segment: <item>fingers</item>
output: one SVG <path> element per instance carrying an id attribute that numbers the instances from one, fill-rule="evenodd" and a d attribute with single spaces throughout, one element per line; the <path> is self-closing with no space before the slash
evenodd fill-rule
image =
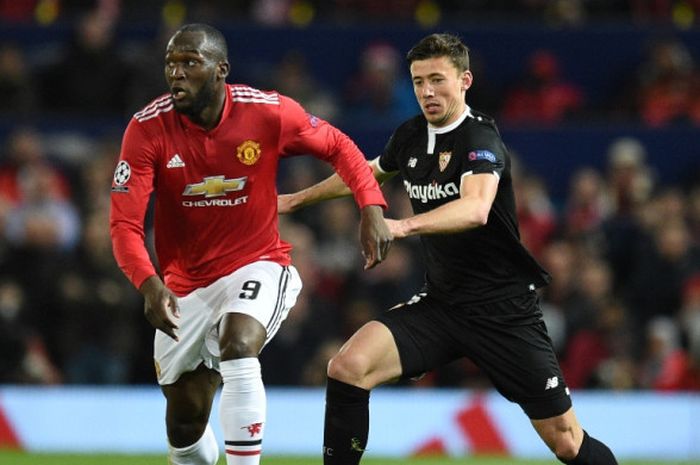
<path id="1" fill-rule="evenodd" d="M 378 239 L 362 253 L 365 258 L 365 262 L 364 269 L 367 270 L 372 268 L 384 261 L 388 254 L 389 249 L 391 245 L 391 241 L 389 240 Z"/>
<path id="2" fill-rule="evenodd" d="M 147 319 L 155 329 L 160 330 L 175 341 L 179 341 L 179 338 L 176 333 L 179 328 L 173 318 L 178 319 L 180 314 L 176 301 L 170 300 L 168 304 L 153 306 L 146 304 L 145 313 Z M 168 314 L 172 314 L 173 319 Z"/>
<path id="3" fill-rule="evenodd" d="M 367 270 L 372 268 L 376 266 L 381 260 L 378 260 L 373 254 L 369 254 L 365 256 L 365 261 L 364 270 Z"/>
<path id="4" fill-rule="evenodd" d="M 391 240 L 387 239 L 387 240 L 381 242 L 380 247 L 380 255 L 382 258 L 382 262 L 388 255 L 390 250 L 393 243 L 393 240 Z"/>
<path id="5" fill-rule="evenodd" d="M 161 325 L 157 328 L 176 341 L 179 341 L 179 337 L 177 336 L 176 331 L 178 327 L 173 321 L 168 318 L 163 320 Z"/>
<path id="6" fill-rule="evenodd" d="M 164 306 L 162 314 L 162 318 L 160 330 L 176 341 L 180 341 L 175 331 L 179 329 L 177 324 L 168 316 L 167 310 L 169 309 L 174 318 L 179 318 L 180 315 L 179 308 L 177 301 L 174 296 L 170 296 L 168 300 L 168 304 Z"/>
<path id="7" fill-rule="evenodd" d="M 169 307 L 171 311 L 173 315 L 173 316 L 179 318 L 180 314 L 180 312 L 178 302 L 176 298 L 172 295 L 169 296 L 168 309 Z"/>

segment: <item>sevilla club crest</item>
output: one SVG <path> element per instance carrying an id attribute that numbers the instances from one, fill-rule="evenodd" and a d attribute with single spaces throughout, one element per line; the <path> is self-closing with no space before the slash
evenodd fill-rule
<path id="1" fill-rule="evenodd" d="M 446 151 L 448 152 L 440 152 L 439 155 L 439 168 L 442 173 L 446 168 L 451 158 L 452 152 L 450 151 Z"/>

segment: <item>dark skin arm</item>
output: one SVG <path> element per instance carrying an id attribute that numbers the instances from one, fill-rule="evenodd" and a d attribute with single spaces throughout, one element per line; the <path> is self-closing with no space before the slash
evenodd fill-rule
<path id="1" fill-rule="evenodd" d="M 383 261 L 387 255 L 393 239 L 388 227 L 384 219 L 382 207 L 375 205 L 368 205 L 361 209 L 360 240 L 365 260 L 364 270 L 370 269 Z"/>
<path id="2" fill-rule="evenodd" d="M 177 342 L 179 339 L 175 331 L 179 328 L 174 319 L 179 318 L 179 311 L 177 301 L 177 297 L 164 284 L 160 277 L 153 275 L 144 281 L 139 289 L 145 300 L 144 305 L 144 313 L 146 318 L 154 328 L 163 332 Z"/>

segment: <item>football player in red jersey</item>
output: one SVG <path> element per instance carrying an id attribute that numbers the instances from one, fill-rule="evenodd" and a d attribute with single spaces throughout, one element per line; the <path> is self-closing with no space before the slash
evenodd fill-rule
<path id="1" fill-rule="evenodd" d="M 112 186 L 111 227 L 114 255 L 121 269 L 145 298 L 145 316 L 156 329 L 154 352 L 157 377 L 167 400 L 166 419 L 171 465 L 214 465 L 220 451 L 208 422 L 215 392 L 223 379 L 220 414 L 228 465 L 258 465 L 265 423 L 266 399 L 257 355 L 278 330 L 301 290 L 301 281 L 289 258 L 290 245 L 281 240 L 278 232 L 276 176 L 280 158 L 308 153 L 331 164 L 351 189 L 361 210 L 360 239 L 367 269 L 383 261 L 393 240 L 382 215 L 386 203 L 364 155 L 345 134 L 319 118 L 307 114 L 298 103 L 280 94 L 226 83 L 229 67 L 226 41 L 219 31 L 202 23 L 182 26 L 168 42 L 165 58 L 165 75 L 170 91 L 136 113 L 127 126 Z M 151 193 L 155 193 L 155 247 L 161 274 L 157 273 L 144 244 L 144 218 Z"/>

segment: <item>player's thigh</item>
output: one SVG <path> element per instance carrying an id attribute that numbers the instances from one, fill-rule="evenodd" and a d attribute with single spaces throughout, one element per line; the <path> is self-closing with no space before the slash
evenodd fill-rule
<path id="1" fill-rule="evenodd" d="M 218 281 L 212 291 L 213 297 L 210 302 L 216 309 L 216 317 L 220 323 L 226 314 L 239 314 L 246 315 L 259 322 L 264 330 L 264 336 L 263 346 L 269 342 L 277 332 L 293 306 L 302 288 L 301 280 L 297 271 L 293 266 L 283 266 L 273 262 L 259 261 L 240 268 L 230 275 Z M 231 330 L 226 333 L 236 337 L 240 340 L 244 333 Z"/>
<path id="2" fill-rule="evenodd" d="M 500 393 L 510 400 L 519 404 L 531 419 L 544 419 L 561 415 L 571 407 L 571 400 L 555 353 L 537 305 L 537 297 L 533 292 L 500 302 L 480 306 L 473 311 L 480 313 L 478 317 L 471 315 L 463 322 L 470 337 L 464 340 L 466 355 L 478 365 L 489 377 Z M 455 323 L 455 327 L 458 332 L 460 327 Z"/>
<path id="3" fill-rule="evenodd" d="M 177 331 L 180 341 L 175 341 L 159 330 L 155 332 L 154 343 L 154 360 L 157 378 L 160 385 L 169 385 L 175 383 L 182 374 L 194 371 L 203 362 L 208 368 L 216 368 L 217 360 L 205 347 L 205 341 L 212 329 L 213 309 L 201 297 L 205 289 L 199 289 L 186 296 L 178 298 L 178 303 L 180 315 L 177 321 L 179 327 Z"/>
<path id="4" fill-rule="evenodd" d="M 329 377 L 366 389 L 371 389 L 376 386 L 398 378 L 401 373 L 401 364 L 398 350 L 392 334 L 384 324 L 377 321 L 370 321 L 364 325 L 354 334 L 348 340 L 331 360 L 328 366 L 328 373 Z"/>
<path id="5" fill-rule="evenodd" d="M 399 358 L 401 378 L 412 378 L 420 376 L 459 357 L 461 348 L 451 336 L 450 322 L 446 317 L 444 305 L 429 296 L 420 293 L 405 304 L 397 306 L 380 316 L 377 320 L 386 326 L 391 333 Z"/>

